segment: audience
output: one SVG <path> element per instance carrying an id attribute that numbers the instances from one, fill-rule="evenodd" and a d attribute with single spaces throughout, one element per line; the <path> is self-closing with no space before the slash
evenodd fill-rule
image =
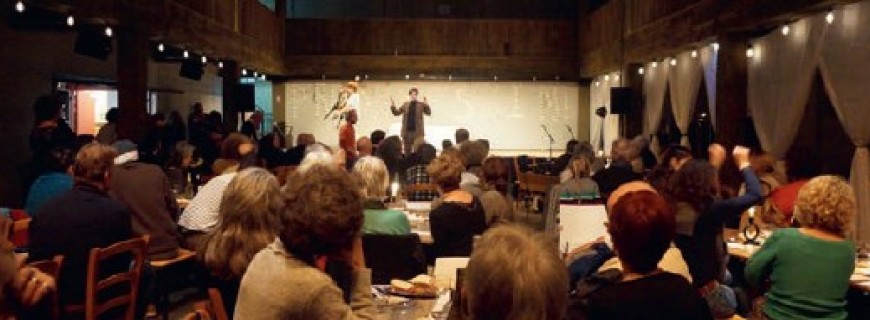
<path id="1" fill-rule="evenodd" d="M 36 159 L 43 164 L 38 165 L 43 169 L 44 173 L 37 178 L 29 188 L 25 205 L 25 210 L 32 216 L 36 213 L 37 209 L 44 203 L 54 197 L 72 188 L 73 180 L 69 172 L 70 167 L 73 163 L 73 159 L 75 155 L 71 149 L 65 148 L 56 148 L 43 155 L 46 159 Z"/>
<path id="2" fill-rule="evenodd" d="M 221 143 L 221 149 L 219 158 L 213 163 L 212 168 L 213 172 L 218 175 L 238 171 L 241 163 L 245 161 L 247 166 L 256 164 L 256 142 L 246 135 L 237 133 L 231 133 Z"/>
<path id="3" fill-rule="evenodd" d="M 482 172 L 481 191 L 479 198 L 485 212 L 487 225 L 492 225 L 499 222 L 508 221 L 513 221 L 514 213 L 511 201 L 507 199 L 508 171 L 508 166 L 503 158 L 490 157 L 484 160 L 481 171 Z"/>
<path id="4" fill-rule="evenodd" d="M 555 159 L 553 166 L 553 172 L 560 173 L 560 177 L 568 168 L 569 164 L 573 157 L 575 147 L 580 143 L 576 139 L 572 139 L 567 142 L 565 152 L 561 155 Z"/>
<path id="5" fill-rule="evenodd" d="M 463 304 L 467 307 L 467 319 L 563 319 L 568 299 L 568 290 L 566 272 L 553 243 L 543 234 L 535 232 L 527 228 L 511 225 L 506 225 L 493 228 L 485 233 L 474 250 L 466 268 L 462 291 Z"/>
<path id="6" fill-rule="evenodd" d="M 359 157 L 369 156 L 373 156 L 373 145 L 371 139 L 367 137 L 360 137 L 356 142 L 356 150 Z"/>
<path id="7" fill-rule="evenodd" d="M 373 146 L 373 154 L 377 152 L 378 147 L 379 147 L 381 142 L 385 139 L 386 135 L 386 133 L 382 130 L 374 130 L 370 135 L 370 140 Z"/>
<path id="8" fill-rule="evenodd" d="M 602 197 L 606 199 L 618 186 L 628 182 L 642 179 L 641 175 L 633 171 L 631 164 L 633 148 L 630 141 L 626 139 L 618 139 L 612 142 L 611 157 L 611 162 L 608 168 L 602 170 L 596 173 L 592 178 L 597 183 Z"/>
<path id="9" fill-rule="evenodd" d="M 19 265 L 14 253 L 12 243 L 8 242 L 8 231 L 12 221 L 0 216 L 0 319 L 31 319 L 48 318 L 43 312 L 47 311 L 51 306 L 43 307 L 52 302 L 45 297 L 57 290 L 55 279 L 33 267 Z"/>
<path id="10" fill-rule="evenodd" d="M 795 203 L 795 218 L 802 227 L 776 230 L 759 251 L 752 255 L 746 266 L 746 278 L 750 284 L 760 286 L 769 281 L 770 287 L 767 291 L 761 312 L 764 319 L 847 319 L 846 299 L 850 278 L 855 267 L 855 244 L 846 238 L 851 222 L 855 218 L 857 201 L 851 186 L 842 178 L 831 176 L 820 176 L 807 181 L 799 191 Z"/>
<path id="11" fill-rule="evenodd" d="M 112 145 L 118 138 L 117 127 L 117 123 L 120 119 L 120 111 L 117 107 L 109 109 L 106 113 L 105 116 L 106 123 L 102 126 L 100 128 L 95 138 L 97 142 L 107 145 Z"/>
<path id="12" fill-rule="evenodd" d="M 462 172 L 461 176 L 460 187 L 470 192 L 476 196 L 480 196 L 483 190 L 481 185 L 480 178 L 483 175 L 481 166 L 483 162 L 488 156 L 488 148 L 478 141 L 467 141 L 459 145 L 459 153 L 465 166 L 465 171 Z"/>
<path id="13" fill-rule="evenodd" d="M 442 142 L 441 147 L 442 145 L 442 152 L 446 150 L 453 149 L 454 147 L 454 145 L 452 141 L 448 139 L 443 139 Z"/>
<path id="14" fill-rule="evenodd" d="M 34 124 L 29 139 L 29 144 L 34 161 L 33 176 L 29 179 L 34 179 L 45 171 L 40 160 L 49 158 L 52 150 L 59 149 L 68 149 L 75 150 L 76 146 L 77 138 L 67 123 L 61 118 L 62 102 L 62 98 L 58 95 L 48 95 L 38 98 L 33 107 L 34 111 Z"/>
<path id="15" fill-rule="evenodd" d="M 591 177 L 591 165 L 586 156 L 581 153 L 575 153 L 572 157 L 565 170 L 560 176 L 560 187 L 562 187 L 560 195 L 566 193 L 575 194 L 585 198 L 598 198 L 600 194 L 597 183 Z"/>
<path id="16" fill-rule="evenodd" d="M 138 161 L 136 145 L 128 140 L 119 140 L 113 146 L 120 154 L 114 159 L 115 165 L 111 171 L 111 175 L 109 195 L 115 200 L 125 205 L 131 214 L 132 228 L 133 232 L 140 235 L 150 234 L 150 240 L 147 252 L 148 257 L 153 260 L 164 260 L 176 258 L 180 244 L 180 238 L 175 221 L 178 214 L 178 208 L 175 195 L 171 190 L 171 186 L 167 177 L 158 166 Z"/>
<path id="17" fill-rule="evenodd" d="M 255 255 L 242 279 L 234 314 L 236 319 L 371 319 L 375 315 L 371 291 L 371 270 L 367 268 L 362 250 L 361 229 L 364 222 L 362 198 L 358 191 L 359 187 L 348 174 L 329 166 L 315 166 L 303 174 L 297 173 L 292 177 L 285 193 L 285 207 L 282 212 L 278 239 Z"/>
<path id="18" fill-rule="evenodd" d="M 719 199 L 719 186 L 716 169 L 704 160 L 689 160 L 671 178 L 668 194 L 676 209 L 677 219 L 677 234 L 675 242 L 680 249 L 689 267 L 693 280 L 693 285 L 707 301 L 714 316 L 718 318 L 732 316 L 737 309 L 738 297 L 732 288 L 726 285 L 726 267 L 727 255 L 722 234 L 722 229 L 725 221 L 737 217 L 747 209 L 761 200 L 760 184 L 749 164 L 749 150 L 738 145 L 733 152 L 734 162 L 741 171 L 748 190 L 744 195 L 728 199 Z"/>
<path id="19" fill-rule="evenodd" d="M 464 128 L 460 128 L 456 130 L 455 131 L 454 135 L 455 139 L 455 144 L 456 148 L 460 148 L 462 144 L 470 140 L 470 134 L 468 130 Z"/>
<path id="20" fill-rule="evenodd" d="M 670 178 L 684 163 L 692 158 L 691 151 L 685 147 L 677 145 L 673 145 L 664 150 L 661 157 L 661 162 L 657 165 L 647 174 L 646 179 L 654 188 L 660 192 L 665 192 L 667 188 Z"/>
<path id="21" fill-rule="evenodd" d="M 406 181 L 405 186 L 425 184 L 430 184 L 431 180 L 426 170 L 427 167 L 436 156 L 436 149 L 430 144 L 422 144 L 410 159 L 411 166 L 406 171 Z M 438 193 L 433 191 L 413 191 L 406 195 L 408 201 L 433 201 L 438 195 Z"/>
<path id="22" fill-rule="evenodd" d="M 486 228 L 486 218 L 481 202 L 473 194 L 460 188 L 460 178 L 465 167 L 460 157 L 453 153 L 444 153 L 433 160 L 431 164 L 427 167 L 427 171 L 441 193 L 441 204 L 433 208 L 429 216 L 436 257 L 459 256 L 469 256 L 472 250 L 473 236 L 482 234 Z"/>
<path id="23" fill-rule="evenodd" d="M 390 176 L 390 181 L 405 181 L 406 159 L 403 152 L 403 144 L 401 138 L 397 134 L 384 139 L 379 145 L 375 154 L 377 157 L 382 159 L 386 165 Z"/>
<path id="24" fill-rule="evenodd" d="M 218 218 L 219 222 L 215 229 L 205 235 L 196 255 L 208 271 L 210 276 L 208 286 L 218 288 L 221 293 L 228 315 L 233 313 L 241 279 L 255 254 L 274 241 L 277 236 L 280 223 L 280 215 L 284 205 L 284 200 L 277 179 L 269 172 L 260 168 L 249 168 L 241 171 L 231 180 L 223 194 Z"/>
<path id="25" fill-rule="evenodd" d="M 221 204 L 223 194 L 227 186 L 237 173 L 235 170 L 210 179 L 191 200 L 180 216 L 178 222 L 183 238 L 183 246 L 187 249 L 192 250 L 196 250 L 200 247 L 200 243 L 206 234 L 212 231 L 218 223 L 219 211 Z M 238 168 L 243 170 L 242 164 Z"/>
<path id="26" fill-rule="evenodd" d="M 362 183 L 361 193 L 364 198 L 364 214 L 365 218 L 362 230 L 364 234 L 372 234 L 405 235 L 411 232 L 410 224 L 406 215 L 401 211 L 388 209 L 384 201 L 386 197 L 386 191 L 389 185 L 389 176 L 385 164 L 381 159 L 375 157 L 367 156 L 359 159 L 353 168 L 353 173 Z"/>
<path id="27" fill-rule="evenodd" d="M 293 166 L 298 166 L 304 158 L 306 149 L 310 145 L 316 143 L 315 138 L 312 134 L 308 133 L 301 133 L 297 135 L 296 145 L 287 152 L 287 157 L 286 164 Z"/>
<path id="28" fill-rule="evenodd" d="M 787 225 L 792 221 L 797 196 L 800 189 L 812 178 L 820 174 L 821 168 L 821 164 L 818 155 L 812 150 L 801 146 L 797 146 L 790 149 L 786 154 L 786 173 L 790 182 L 773 191 L 770 196 L 771 201 L 781 217 L 780 219 Z"/>
<path id="29" fill-rule="evenodd" d="M 650 190 L 628 192 L 619 198 L 609 212 L 607 229 L 623 271 L 609 270 L 591 277 L 579 285 L 573 296 L 574 302 L 569 313 L 571 319 L 712 319 L 710 311 L 698 292 L 683 277 L 663 270 L 657 266 L 674 238 L 676 221 L 673 210 L 666 201 Z"/>
<path id="30" fill-rule="evenodd" d="M 131 228 L 131 214 L 124 205 L 108 197 L 113 161 L 117 154 L 116 150 L 110 146 L 94 143 L 83 147 L 76 156 L 72 171 L 74 179 L 74 188 L 50 200 L 38 209 L 30 224 L 29 261 L 50 260 L 56 255 L 63 255 L 64 259 L 58 284 L 58 297 L 61 304 L 81 303 L 85 295 L 85 282 L 89 253 L 92 248 L 107 247 L 115 243 L 130 239 L 133 234 Z M 129 268 L 129 261 L 113 260 L 102 263 L 107 273 Z"/>

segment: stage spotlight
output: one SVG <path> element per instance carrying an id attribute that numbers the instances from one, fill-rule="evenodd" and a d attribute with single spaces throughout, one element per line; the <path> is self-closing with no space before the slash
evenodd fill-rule
<path id="1" fill-rule="evenodd" d="M 202 56 L 201 60 L 203 64 L 206 64 L 208 62 L 208 58 L 206 56 Z"/>
<path id="2" fill-rule="evenodd" d="M 165 50 L 165 45 L 163 43 L 159 43 L 157 48 L 159 52 L 164 52 Z"/>
<path id="3" fill-rule="evenodd" d="M 224 66 L 222 61 L 221 61 L 218 62 L 218 66 L 221 70 Z"/>
<path id="4" fill-rule="evenodd" d="M 185 59 L 189 58 L 189 52 L 188 50 L 184 50 L 183 52 L 183 56 Z"/>
<path id="5" fill-rule="evenodd" d="M 643 75 L 644 73 L 644 69 L 645 68 L 642 67 L 638 68 L 638 73 L 639 75 Z"/>
<path id="6" fill-rule="evenodd" d="M 746 51 L 746 55 L 749 59 L 750 58 L 754 57 L 755 53 L 753 48 L 752 45 L 749 45 Z"/>
<path id="7" fill-rule="evenodd" d="M 721 46 L 717 43 L 719 42 L 715 42 L 711 44 L 712 47 L 714 51 L 718 51 L 720 47 Z"/>
<path id="8" fill-rule="evenodd" d="M 110 26 L 106 26 L 104 32 L 107 38 L 108 37 L 112 37 L 113 35 L 113 30 Z"/>
<path id="9" fill-rule="evenodd" d="M 242 77 L 243 76 L 247 76 L 247 72 L 248 73 L 246 69 L 243 68 L 241 72 Z"/>
<path id="10" fill-rule="evenodd" d="M 825 19 L 828 24 L 832 24 L 834 21 L 835 17 L 833 9 L 832 8 L 827 14 Z"/>
<path id="11" fill-rule="evenodd" d="M 691 55 L 692 58 L 697 58 L 698 54 L 698 51 L 696 50 L 692 50 Z"/>
<path id="12" fill-rule="evenodd" d="M 66 24 L 71 27 L 75 25 L 75 20 L 73 16 L 73 15 L 70 14 L 67 18 L 66 20 Z"/>
<path id="13" fill-rule="evenodd" d="M 790 31 L 790 27 L 786 24 L 785 26 L 784 24 L 781 30 L 781 31 L 784 36 L 786 36 L 788 35 Z"/>
<path id="14" fill-rule="evenodd" d="M 20 13 L 23 13 L 25 10 L 26 9 L 24 3 L 21 1 L 17 1 L 15 5 L 15 10 Z"/>

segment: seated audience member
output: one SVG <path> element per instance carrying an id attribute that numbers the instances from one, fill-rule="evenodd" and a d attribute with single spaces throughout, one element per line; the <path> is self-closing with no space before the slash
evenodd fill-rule
<path id="1" fill-rule="evenodd" d="M 460 128 L 456 130 L 455 131 L 454 135 L 455 139 L 455 146 L 458 150 L 459 147 L 460 149 L 462 144 L 470 140 L 470 134 L 468 130 L 464 128 Z"/>
<path id="2" fill-rule="evenodd" d="M 442 195 L 442 203 L 430 211 L 430 223 L 434 244 L 435 253 L 437 257 L 459 256 L 469 256 L 472 250 L 473 236 L 482 234 L 486 228 L 486 219 L 483 207 L 478 198 L 469 192 L 459 188 L 460 177 L 465 167 L 460 157 L 453 153 L 445 153 L 434 159 L 427 169 L 430 176 L 439 189 Z"/>
<path id="3" fill-rule="evenodd" d="M 761 188 L 761 194 L 764 200 L 755 215 L 758 219 L 753 220 L 763 228 L 773 228 L 786 227 L 790 226 L 791 222 L 785 220 L 784 216 L 775 209 L 773 203 L 769 197 L 774 190 L 785 184 L 786 178 L 776 170 L 776 159 L 770 154 L 763 152 L 753 154 L 750 158 L 750 166 L 755 173 L 759 180 Z M 741 217 L 740 226 L 740 231 L 748 222 L 748 213 L 744 213 Z M 746 192 L 745 184 L 741 184 L 738 194 L 741 195 Z"/>
<path id="4" fill-rule="evenodd" d="M 315 138 L 313 134 L 307 133 L 301 133 L 297 135 L 296 145 L 288 150 L 286 154 L 287 159 L 285 161 L 288 165 L 293 166 L 298 166 L 304 158 L 306 148 L 316 142 Z"/>
<path id="5" fill-rule="evenodd" d="M 567 279 L 564 267 L 552 242 L 543 234 L 535 232 L 527 228 L 514 225 L 506 225 L 493 228 L 486 232 L 478 243 L 472 254 L 465 272 L 462 298 L 467 309 L 469 319 L 563 319 L 567 305 L 569 288 L 566 284 Z"/>
<path id="6" fill-rule="evenodd" d="M 779 212 L 785 222 L 789 225 L 792 220 L 795 203 L 799 190 L 812 178 L 820 174 L 821 168 L 821 164 L 818 156 L 813 150 L 798 146 L 790 149 L 786 155 L 786 173 L 789 179 L 789 183 L 772 192 L 770 197 L 775 209 Z"/>
<path id="7" fill-rule="evenodd" d="M 50 199 L 62 193 L 71 189 L 73 184 L 73 178 L 69 173 L 69 169 L 73 162 L 73 158 L 75 155 L 71 149 L 65 148 L 55 148 L 45 155 L 46 159 L 37 159 L 43 163 L 40 167 L 44 168 L 44 173 L 37 178 L 30 187 L 25 204 L 25 210 L 32 216 L 41 205 Z"/>
<path id="8" fill-rule="evenodd" d="M 0 217 L 0 249 L 0 319 L 43 319 L 48 318 L 42 313 L 48 308 L 42 308 L 48 301 L 45 297 L 57 289 L 55 281 L 51 276 L 41 272 L 35 268 L 27 266 L 21 266 L 15 256 L 12 243 L 7 240 L 8 236 L 7 232 L 1 230 L 8 230 L 12 222 L 6 218 Z"/>
<path id="9" fill-rule="evenodd" d="M 113 161 L 117 154 L 113 147 L 95 143 L 83 147 L 78 153 L 72 171 L 74 179 L 73 189 L 61 194 L 47 202 L 37 210 L 30 224 L 29 261 L 50 260 L 56 255 L 64 255 L 64 261 L 60 272 L 63 276 L 58 279 L 58 297 L 61 304 L 80 303 L 84 300 L 86 273 L 90 249 L 107 247 L 115 243 L 130 239 L 133 234 L 131 228 L 131 214 L 124 205 L 108 197 Z M 104 262 L 105 270 L 113 272 L 126 269 L 129 265 L 129 261 L 115 261 Z"/>
<path id="10" fill-rule="evenodd" d="M 39 97 L 33 105 L 34 120 L 33 127 L 29 137 L 29 144 L 33 159 L 37 160 L 35 164 L 34 172 L 37 176 L 43 174 L 44 170 L 38 160 L 45 159 L 49 158 L 49 153 L 55 149 L 73 149 L 77 148 L 77 138 L 67 123 L 61 117 L 61 113 L 63 106 L 63 98 L 58 94 L 52 94 Z"/>
<path id="11" fill-rule="evenodd" d="M 373 148 L 373 154 L 376 154 L 381 142 L 385 139 L 386 135 L 386 133 L 382 130 L 374 130 L 370 135 L 370 140 L 372 144 Z"/>
<path id="12" fill-rule="evenodd" d="M 95 138 L 97 142 L 107 145 L 112 145 L 117 139 L 117 124 L 120 119 L 120 110 L 118 107 L 109 109 L 106 113 L 105 116 L 106 123 L 102 126 L 100 128 Z"/>
<path id="13" fill-rule="evenodd" d="M 178 214 L 178 206 L 167 177 L 158 166 L 138 161 L 137 146 L 128 140 L 118 140 L 113 147 L 119 152 L 119 156 L 115 158 L 115 165 L 112 169 L 109 195 L 115 200 L 125 205 L 130 210 L 133 232 L 140 235 L 150 234 L 150 240 L 147 252 L 149 258 L 153 260 L 165 260 L 175 258 L 180 244 L 180 238 L 175 221 Z"/>
<path id="14" fill-rule="evenodd" d="M 633 142 L 637 148 L 638 154 L 637 156 L 640 162 L 643 166 L 643 173 L 647 172 L 656 166 L 658 162 L 655 154 L 651 149 L 651 142 L 649 138 L 639 135 L 633 139 Z"/>
<path id="15" fill-rule="evenodd" d="M 394 135 L 386 138 L 381 142 L 376 151 L 375 155 L 383 160 L 387 167 L 390 177 L 390 181 L 394 181 L 401 182 L 405 181 L 405 177 L 404 177 L 407 165 L 407 161 L 403 151 L 403 142 L 399 136 Z"/>
<path id="16" fill-rule="evenodd" d="M 481 193 L 479 198 L 485 212 L 487 225 L 492 225 L 496 223 L 513 220 L 513 207 L 511 202 L 507 197 L 507 185 L 508 167 L 504 159 L 494 157 L 490 157 L 483 161 L 482 170 Z"/>
<path id="17" fill-rule="evenodd" d="M 266 170 L 259 168 L 248 168 L 239 172 L 226 187 L 221 202 L 218 226 L 205 236 L 196 255 L 210 274 L 209 287 L 219 288 L 228 314 L 233 313 L 241 279 L 255 254 L 274 241 L 277 236 L 280 223 L 280 214 L 284 205 L 280 187 L 276 178 Z"/>
<path id="18" fill-rule="evenodd" d="M 596 198 L 600 196 L 600 192 L 597 183 L 591 177 L 591 166 L 586 156 L 580 153 L 575 153 L 567 167 L 560 176 L 560 185 L 562 188 L 561 192 L 574 194 L 589 198 Z"/>
<path id="19" fill-rule="evenodd" d="M 630 141 L 626 139 L 617 139 L 612 143 L 611 158 L 611 163 L 609 167 L 596 173 L 592 178 L 598 185 L 602 197 L 606 199 L 612 191 L 621 185 L 628 182 L 642 179 L 641 175 L 633 171 L 630 161 L 631 161 L 633 149 Z"/>
<path id="20" fill-rule="evenodd" d="M 365 218 L 362 230 L 364 234 L 376 234 L 399 235 L 409 234 L 411 230 L 407 216 L 401 211 L 387 209 L 386 205 L 384 201 L 386 197 L 386 191 L 389 185 L 389 178 L 386 167 L 383 161 L 376 157 L 367 156 L 359 159 L 353 168 L 354 175 L 358 177 L 362 183 L 362 194 L 364 198 L 364 214 Z"/>
<path id="21" fill-rule="evenodd" d="M 676 209 L 677 221 L 677 235 L 675 241 L 687 263 L 693 280 L 693 286 L 700 291 L 707 301 L 714 316 L 718 318 L 732 316 L 738 307 L 736 293 L 725 284 L 727 254 L 722 234 L 723 222 L 738 216 L 761 200 L 760 184 L 753 171 L 749 166 L 749 150 L 737 145 L 732 153 L 735 163 L 742 173 L 748 190 L 744 195 L 728 199 L 720 199 L 718 194 L 719 186 L 716 169 L 704 160 L 689 160 L 671 178 L 668 194 Z"/>
<path id="22" fill-rule="evenodd" d="M 238 171 L 240 165 L 243 161 L 247 161 L 248 166 L 256 164 L 256 144 L 251 138 L 245 135 L 237 133 L 230 133 L 221 143 L 220 157 L 216 160 L 212 166 L 213 172 L 218 175 Z"/>
<path id="23" fill-rule="evenodd" d="M 411 159 L 412 166 L 406 170 L 406 181 L 405 186 L 420 184 L 430 184 L 431 180 L 430 177 L 426 171 L 426 168 L 436 156 L 436 149 L 430 144 L 422 144 L 412 156 Z M 407 194 L 407 200 L 412 201 L 431 201 L 438 196 L 437 192 L 431 191 L 415 191 Z"/>
<path id="24" fill-rule="evenodd" d="M 452 141 L 448 139 L 444 139 L 443 141 L 442 139 L 442 152 L 446 150 L 453 149 L 454 147 L 454 145 Z"/>
<path id="25" fill-rule="evenodd" d="M 183 141 L 179 141 L 174 147 L 174 149 L 169 158 L 166 169 L 166 173 L 170 181 L 173 190 L 180 193 L 185 192 L 188 187 L 191 168 L 194 164 L 194 159 L 195 147 Z"/>
<path id="26" fill-rule="evenodd" d="M 234 314 L 236 319 L 372 319 L 375 313 L 371 292 L 371 270 L 366 268 L 362 247 L 361 229 L 364 221 L 362 201 L 358 186 L 349 174 L 330 166 L 314 166 L 304 174 L 293 174 L 285 191 L 285 207 L 282 212 L 278 239 L 256 254 L 247 269 L 242 279 Z"/>
<path id="27" fill-rule="evenodd" d="M 572 251 L 566 259 L 569 263 L 569 271 L 572 287 L 580 280 L 585 278 L 598 270 L 603 272 L 609 269 L 623 270 L 620 260 L 614 256 L 613 250 L 600 239 L 584 245 Z M 679 249 L 672 242 L 657 265 L 659 268 L 668 272 L 680 275 L 691 283 L 692 279 L 687 265 Z M 642 191 L 648 191 L 658 194 L 652 186 L 643 181 L 634 181 L 622 185 L 613 192 L 606 204 L 606 208 L 609 212 L 623 195 L 631 192 Z"/>
<path id="28" fill-rule="evenodd" d="M 222 174 L 213 178 L 200 188 L 199 192 L 192 198 L 187 206 L 179 217 L 178 224 L 181 229 L 183 240 L 183 246 L 188 249 L 196 251 L 205 235 L 215 229 L 219 219 L 219 212 L 224 191 L 232 179 L 235 178 L 237 171 L 229 169 L 228 173 Z M 251 165 L 253 161 L 241 161 L 238 166 L 238 170 L 243 170 Z M 256 158 L 256 152 L 252 151 L 244 157 L 248 160 Z"/>
<path id="29" fill-rule="evenodd" d="M 855 267 L 855 245 L 845 237 L 856 212 L 856 198 L 851 186 L 841 178 L 832 176 L 820 176 L 810 180 L 800 189 L 795 202 L 795 218 L 802 227 L 776 230 L 760 249 L 748 260 L 745 273 L 749 284 L 763 286 L 769 279 L 770 287 L 765 296 L 766 300 L 761 311 L 765 319 L 847 319 L 846 299 L 850 278 Z"/>
<path id="30" fill-rule="evenodd" d="M 585 280 L 578 287 L 574 294 L 568 318 L 575 319 L 713 319 L 704 300 L 684 277 L 662 270 L 657 266 L 674 238 L 676 221 L 673 210 L 665 200 L 649 190 L 628 192 L 621 196 L 609 212 L 607 229 L 622 266 L 622 272 L 615 271 L 605 271 Z"/>
<path id="31" fill-rule="evenodd" d="M 285 136 L 276 125 L 270 133 L 263 136 L 258 143 L 258 153 L 261 161 L 265 166 L 266 168 L 271 169 L 284 165 L 286 159 L 284 150 L 286 146 Z"/>
<path id="32" fill-rule="evenodd" d="M 307 171 L 311 168 L 318 165 L 332 166 L 336 164 L 337 162 L 333 153 L 329 150 L 323 147 L 308 148 L 313 150 L 307 153 L 304 158 L 301 164 L 297 168 L 297 172 L 303 173 Z M 322 146 L 318 144 L 314 145 Z"/>
<path id="33" fill-rule="evenodd" d="M 478 141 L 466 141 L 459 146 L 459 153 L 465 166 L 465 170 L 461 175 L 460 187 L 470 192 L 476 196 L 480 196 L 482 189 L 480 179 L 482 172 L 481 165 L 488 155 L 488 150 L 483 144 Z"/>
<path id="34" fill-rule="evenodd" d="M 367 137 L 362 137 L 357 140 L 356 145 L 356 150 L 359 157 L 369 156 L 373 156 L 373 147 L 371 139 Z"/>
<path id="35" fill-rule="evenodd" d="M 667 147 L 663 152 L 661 163 L 657 165 L 647 174 L 646 179 L 657 191 L 662 192 L 666 191 L 670 177 L 687 161 L 693 158 L 691 152 L 687 147 L 676 145 Z"/>

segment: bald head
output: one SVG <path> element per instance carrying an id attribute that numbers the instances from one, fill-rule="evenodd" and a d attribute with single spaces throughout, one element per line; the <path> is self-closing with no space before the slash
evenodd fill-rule
<path id="1" fill-rule="evenodd" d="M 362 137 L 357 140 L 356 145 L 357 143 L 357 150 L 359 154 L 360 157 L 365 156 L 371 156 L 373 152 L 373 145 L 371 139 L 367 137 Z"/>
<path id="2" fill-rule="evenodd" d="M 608 212 L 611 210 L 621 197 L 631 192 L 642 191 L 650 191 L 657 194 L 656 190 L 649 184 L 645 182 L 641 181 L 633 181 L 621 185 L 615 190 L 611 193 L 608 199 L 606 206 Z"/>

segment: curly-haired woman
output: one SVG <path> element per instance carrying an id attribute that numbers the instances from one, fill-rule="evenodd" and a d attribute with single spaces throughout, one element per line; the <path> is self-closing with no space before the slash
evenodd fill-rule
<path id="1" fill-rule="evenodd" d="M 765 317 L 773 319 L 794 319 L 803 318 L 826 319 L 845 319 L 847 315 L 845 298 L 849 285 L 849 280 L 855 266 L 855 248 L 853 242 L 846 239 L 847 230 L 856 212 L 856 194 L 844 179 L 833 176 L 820 176 L 810 180 L 799 190 L 795 206 L 795 217 L 802 227 L 780 229 L 774 232 L 759 251 L 752 256 L 746 266 L 746 276 L 749 283 L 758 285 L 769 279 L 771 286 L 765 296 L 766 300 L 762 311 Z"/>

